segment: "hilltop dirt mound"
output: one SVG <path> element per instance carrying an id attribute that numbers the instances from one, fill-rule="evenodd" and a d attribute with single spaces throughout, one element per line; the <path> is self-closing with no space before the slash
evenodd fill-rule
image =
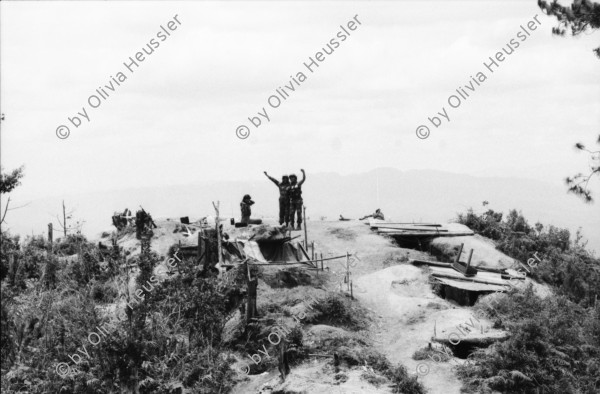
<path id="1" fill-rule="evenodd" d="M 465 244 L 459 261 L 467 262 L 470 250 L 473 249 L 471 265 L 478 267 L 501 269 L 513 268 L 518 267 L 514 260 L 496 249 L 495 243 L 491 240 L 479 235 L 472 236 L 448 237 L 435 238 L 431 243 L 434 255 L 456 256 L 461 244 Z"/>
<path id="2" fill-rule="evenodd" d="M 317 322 L 313 325 L 307 323 L 303 324 L 305 346 L 333 351 L 333 346 L 349 354 L 361 353 L 361 345 L 365 349 L 378 350 L 395 364 L 401 362 L 409 368 L 409 374 L 414 375 L 414 366 L 408 365 L 412 352 L 403 357 L 390 357 L 389 351 L 383 343 L 373 344 L 382 338 L 379 326 L 391 332 L 406 330 L 400 324 L 394 328 L 388 326 L 388 319 L 396 320 L 411 303 L 407 296 L 405 301 L 381 294 L 383 298 L 391 297 L 387 306 L 400 301 L 384 319 L 385 312 L 374 302 L 369 302 L 369 289 L 390 291 L 392 278 L 399 281 L 393 286 L 403 286 L 402 280 L 421 281 L 416 296 L 423 298 L 424 317 L 426 311 L 438 312 L 443 308 L 451 308 L 447 302 L 433 295 L 428 287 L 425 275 L 417 268 L 399 263 L 410 258 L 428 258 L 427 254 L 415 250 L 398 248 L 389 238 L 379 236 L 361 222 L 352 221 L 348 222 L 308 222 L 308 243 L 315 242 L 315 251 L 324 257 L 345 256 L 341 259 L 325 261 L 325 273 L 321 273 L 321 279 L 326 276 L 329 290 L 338 293 L 341 287 L 346 288 L 343 279 L 347 252 L 357 258 L 351 269 L 351 279 L 354 285 L 354 296 L 371 311 L 367 331 L 352 332 L 343 328 Z M 313 360 L 294 367 L 285 382 L 281 382 L 278 371 L 246 376 L 246 381 L 236 387 L 235 393 L 270 393 L 281 392 L 300 393 L 390 393 L 389 383 L 375 386 L 366 381 L 364 375 L 372 375 L 374 381 L 386 381 L 367 365 L 355 366 L 342 365 L 337 373 L 330 361 L 315 356 Z M 269 300 L 285 305 L 292 294 L 302 298 L 304 293 L 296 293 L 300 288 L 286 289 L 264 288 L 259 285 L 258 292 L 259 300 Z M 414 350 L 425 345 L 425 341 L 414 345 Z M 363 281 L 360 277 L 375 275 Z M 404 289 L 398 288 L 398 294 L 403 294 Z M 410 315 L 405 320 L 414 320 L 414 316 Z M 454 386 L 460 386 L 454 376 Z M 391 271 L 398 274 L 390 276 Z M 419 314 L 416 308 L 413 314 Z M 390 338 L 392 344 L 397 341 Z"/>
<path id="3" fill-rule="evenodd" d="M 151 239 L 151 249 L 162 256 L 166 256 L 170 247 L 180 242 L 184 246 L 197 245 L 197 234 L 195 228 L 192 233 L 193 227 L 189 226 L 190 233 L 179 231 L 175 232 L 177 228 L 182 227 L 178 220 L 174 220 L 166 219 L 164 220 L 156 220 L 155 222 L 158 227 L 153 230 L 153 235 Z M 132 257 L 140 253 L 140 240 L 137 239 L 135 232 L 128 232 L 119 238 L 118 245 L 123 248 L 125 252 L 130 252 Z"/>
<path id="4" fill-rule="evenodd" d="M 419 375 L 419 380 L 430 393 L 460 393 L 461 384 L 452 367 L 465 361 L 453 356 L 446 362 L 411 359 L 415 352 L 428 346 L 433 336 L 442 337 L 457 331 L 456 327 L 475 320 L 472 308 L 459 306 L 436 295 L 432 290 L 426 269 L 416 267 L 407 263 L 408 259 L 436 260 L 433 256 L 416 250 L 400 248 L 390 238 L 378 235 L 359 221 L 340 222 L 308 221 L 308 244 L 314 241 L 316 256 L 343 258 L 324 261 L 325 270 L 317 276 L 315 271 L 278 266 L 262 266 L 257 292 L 257 306 L 267 320 L 283 315 L 279 320 L 287 327 L 299 326 L 303 333 L 303 341 L 306 347 L 323 351 L 325 356 L 314 356 L 298 365 L 293 365 L 286 381 L 282 382 L 276 367 L 269 367 L 266 372 L 247 375 L 237 369 L 240 382 L 232 392 L 242 393 L 390 393 L 389 383 L 366 365 L 350 365 L 342 363 L 336 368 L 330 356 L 337 349 L 360 355 L 361 349 L 380 352 L 394 365 L 403 364 L 412 376 Z M 350 278 L 353 284 L 354 306 L 366 309 L 365 327 L 352 329 L 323 320 L 309 318 L 313 312 L 303 303 L 309 296 L 323 299 L 348 287 L 344 281 L 347 253 L 353 256 Z M 473 265 L 496 268 L 507 268 L 512 266 L 513 261 L 495 249 L 493 243 L 484 237 L 435 238 L 433 244 L 440 254 L 450 256 L 461 243 L 465 243 L 464 252 L 474 248 Z M 196 236 L 186 236 L 181 231 L 173 232 L 179 224 L 176 220 L 160 220 L 152 241 L 152 249 L 164 257 L 172 244 L 196 245 Z M 275 225 L 235 228 L 224 222 L 224 230 L 231 238 L 264 239 L 283 238 L 286 234 Z M 474 331 L 464 335 L 493 336 L 503 334 L 492 328 L 492 322 L 478 316 Z M 134 234 L 126 234 L 118 243 L 132 254 L 139 254 L 139 243 Z M 236 313 L 226 328 L 226 336 L 230 341 L 239 336 L 240 313 Z M 234 355 L 242 366 L 249 363 L 249 354 L 235 350 Z M 305 312 L 309 317 L 299 323 L 292 318 Z M 271 349 L 269 363 L 273 363 L 276 357 Z M 293 231 L 292 236 L 304 235 Z M 542 291 L 545 286 L 535 285 Z"/>
<path id="5" fill-rule="evenodd" d="M 273 226 L 265 224 L 249 227 L 248 232 L 250 235 L 250 239 L 258 243 L 263 242 L 276 241 L 283 240 L 286 236 L 286 231 L 281 227 Z"/>

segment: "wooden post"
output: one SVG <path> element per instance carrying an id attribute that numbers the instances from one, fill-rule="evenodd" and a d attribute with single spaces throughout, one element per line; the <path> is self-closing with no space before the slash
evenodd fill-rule
<path id="1" fill-rule="evenodd" d="M 48 225 L 48 240 L 50 247 L 50 251 L 54 250 L 53 249 L 53 225 L 54 224 L 50 223 Z"/>
<path id="2" fill-rule="evenodd" d="M 202 238 L 201 236 L 202 232 L 199 228 L 197 236 L 198 234 L 197 256 L 198 256 L 197 265 L 200 265 L 201 263 L 202 251 Z"/>
<path id="3" fill-rule="evenodd" d="M 311 250 L 312 248 L 311 256 L 312 256 L 311 260 L 315 261 L 315 252 L 314 241 L 312 241 L 311 244 Z"/>
<path id="4" fill-rule="evenodd" d="M 470 265 L 473 252 L 473 249 L 471 249 L 470 252 L 467 263 L 466 268 L 466 272 L 468 273 Z"/>
<path id="5" fill-rule="evenodd" d="M 287 354 L 287 342 L 284 338 L 279 345 L 278 360 L 278 368 L 281 374 L 283 381 L 285 380 L 290 371 Z"/>
<path id="6" fill-rule="evenodd" d="M 67 232 L 67 228 L 66 215 L 66 211 L 65 207 L 64 200 L 62 201 L 63 211 L 63 224 L 64 236 L 66 240 Z"/>
<path id="7" fill-rule="evenodd" d="M 213 254 L 214 250 L 213 245 L 211 241 L 212 237 L 212 230 L 208 229 L 202 229 L 202 235 L 203 259 L 203 269 L 205 273 L 210 272 L 211 268 L 211 263 L 214 267 Z"/>
<path id="8" fill-rule="evenodd" d="M 252 320 L 256 317 L 257 313 L 256 301 L 257 293 L 257 287 L 258 281 L 256 277 L 252 279 L 251 275 L 249 265 L 250 264 L 246 263 L 247 270 L 248 284 L 247 298 L 246 317 L 246 325 L 250 324 Z"/>
<path id="9" fill-rule="evenodd" d="M 219 207 L 220 203 L 221 202 L 217 201 L 216 206 L 214 202 L 212 203 L 214 208 L 216 212 L 216 220 L 217 242 L 217 246 L 219 270 L 219 278 L 223 277 L 222 276 L 223 271 L 221 267 L 222 261 L 222 252 L 220 228 Z"/>
<path id="10" fill-rule="evenodd" d="M 198 230 L 198 247 L 197 251 L 198 255 L 198 266 L 202 268 L 202 276 L 209 276 L 210 268 L 210 254 L 211 250 L 208 241 L 208 237 L 207 233 L 203 227 Z"/>
<path id="11" fill-rule="evenodd" d="M 321 270 L 324 271 L 323 266 L 323 255 L 322 253 L 320 254 L 321 260 Z"/>
<path id="12" fill-rule="evenodd" d="M 455 261 L 457 263 L 459 262 L 460 256 L 462 252 L 464 245 L 464 243 L 461 243 L 461 245 L 459 249 L 458 255 L 456 256 Z"/>
<path id="13" fill-rule="evenodd" d="M 350 278 L 349 261 L 349 255 L 347 251 L 346 256 L 346 273 L 348 292 L 350 289 Z"/>
<path id="14" fill-rule="evenodd" d="M 303 205 L 303 210 L 304 224 L 305 242 L 306 249 L 308 249 L 307 229 L 306 212 L 305 214 L 306 209 Z"/>
<path id="15" fill-rule="evenodd" d="M 353 284 L 351 280 L 350 282 L 350 289 L 351 299 L 353 299 Z"/>
<path id="16" fill-rule="evenodd" d="M 247 311 L 247 324 L 251 323 L 254 318 L 256 317 L 257 313 L 256 303 L 257 291 L 257 278 L 252 278 L 248 283 L 248 295 L 246 313 Z"/>

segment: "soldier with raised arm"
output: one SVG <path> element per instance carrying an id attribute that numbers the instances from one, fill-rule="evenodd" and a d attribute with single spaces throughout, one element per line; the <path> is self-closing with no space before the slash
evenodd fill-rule
<path id="1" fill-rule="evenodd" d="M 300 182 L 297 181 L 297 176 L 293 174 L 289 176 L 290 182 L 290 224 L 293 230 L 294 226 L 295 216 L 297 212 L 297 230 L 301 230 L 302 218 L 302 209 L 303 205 L 302 192 L 301 188 L 306 179 L 305 173 L 303 169 L 301 171 L 303 176 Z"/>
<path id="2" fill-rule="evenodd" d="M 269 176 L 265 170 L 264 173 L 278 188 L 280 193 L 279 200 L 279 224 L 283 226 L 284 222 L 287 227 L 289 224 L 290 200 L 289 190 L 290 192 L 290 184 L 288 175 L 283 175 L 281 182 L 270 176 Z"/>

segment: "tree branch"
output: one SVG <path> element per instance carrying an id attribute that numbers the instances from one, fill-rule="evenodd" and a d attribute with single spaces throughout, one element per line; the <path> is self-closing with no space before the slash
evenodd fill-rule
<path id="1" fill-rule="evenodd" d="M 0 224 L 3 223 L 4 223 L 10 201 L 10 195 L 7 200 L 5 208 L 4 213 L 1 218 L 0 220 Z"/>

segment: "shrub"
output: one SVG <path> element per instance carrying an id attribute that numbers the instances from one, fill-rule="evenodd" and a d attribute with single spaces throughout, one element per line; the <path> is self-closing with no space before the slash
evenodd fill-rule
<path id="1" fill-rule="evenodd" d="M 577 233 L 575 240 L 571 240 L 569 230 L 550 226 L 546 231 L 541 223 L 536 223 L 535 228 L 531 227 L 521 213 L 514 210 L 510 211 L 505 222 L 502 222 L 502 214 L 490 210 L 481 215 L 476 215 L 470 208 L 466 214 L 459 214 L 457 221 L 468 226 L 477 233 L 497 241 L 497 249 L 524 264 L 537 253 L 543 261 L 535 266 L 529 274 L 532 278 L 543 281 L 557 288 L 558 292 L 585 306 L 592 306 L 600 292 L 600 259 L 595 258 L 592 254 L 585 250 L 585 243 L 581 243 L 581 235 Z"/>
<path id="2" fill-rule="evenodd" d="M 413 354 L 412 358 L 415 360 L 428 360 L 432 359 L 437 362 L 445 362 L 450 360 L 448 353 L 435 350 L 429 347 L 424 347 L 426 348 L 419 349 Z M 439 359 L 441 361 L 436 361 Z"/>
<path id="3" fill-rule="evenodd" d="M 490 209 L 482 215 L 475 214 L 472 209 L 469 209 L 466 214 L 458 214 L 457 219 L 458 222 L 465 225 L 475 232 L 480 234 L 488 238 L 495 240 L 501 239 L 506 231 L 506 227 L 502 223 L 502 213 L 497 213 Z"/>
<path id="4" fill-rule="evenodd" d="M 365 328 L 365 312 L 361 309 L 352 305 L 352 301 L 346 297 L 336 293 L 328 295 L 312 306 L 315 310 L 314 315 L 308 317 L 307 322 L 314 324 L 323 323 L 345 327 L 353 329 L 360 329 Z"/>
<path id="5" fill-rule="evenodd" d="M 69 234 L 54 245 L 54 249 L 55 253 L 68 256 L 80 253 L 80 248 L 84 248 L 89 245 L 90 245 L 85 236 L 78 234 Z"/>
<path id="6" fill-rule="evenodd" d="M 413 394 L 425 394 L 426 390 L 420 382 L 418 382 L 417 377 L 411 377 L 404 366 L 400 365 L 391 370 L 388 374 L 388 378 L 392 381 L 392 393 Z"/>
<path id="7" fill-rule="evenodd" d="M 380 373 L 391 381 L 392 389 L 392 393 L 413 394 L 425 394 L 425 389 L 420 382 L 417 381 L 417 377 L 411 377 L 403 365 L 393 366 L 384 355 L 370 348 L 357 348 L 351 349 L 342 345 L 338 352 L 339 359 L 348 362 L 349 365 L 354 366 L 362 365 L 371 367 L 375 371 Z"/>
<path id="8" fill-rule="evenodd" d="M 91 292 L 91 296 L 93 300 L 104 303 L 111 303 L 117 300 L 118 294 L 118 289 L 112 285 L 105 283 L 97 282 L 92 285 Z"/>
<path id="9" fill-rule="evenodd" d="M 479 350 L 473 353 L 474 366 L 459 366 L 458 373 L 470 390 L 480 391 L 493 390 L 504 392 L 533 393 L 539 387 L 544 392 L 572 392 L 591 393 L 598 389 L 595 386 L 600 368 L 600 306 L 586 310 L 562 296 L 550 296 L 543 300 L 536 296 L 531 286 L 523 292 L 513 291 L 503 297 L 498 298 L 495 310 L 501 322 L 500 328 L 508 330 L 512 334 L 508 340 L 494 345 L 486 350 Z"/>
<path id="10" fill-rule="evenodd" d="M 0 280 L 4 280 L 9 273 L 10 268 L 9 265 L 9 254 L 12 254 L 18 251 L 20 248 L 19 240 L 20 240 L 19 236 L 11 236 L 8 232 L 4 231 L 0 231 Z"/>
<path id="11" fill-rule="evenodd" d="M 470 226 L 476 232 L 483 235 L 493 234 L 500 251 L 524 263 L 536 254 L 542 261 L 529 270 L 529 275 L 552 286 L 556 296 L 549 296 L 543 300 L 536 296 L 531 285 L 523 291 L 514 289 L 504 296 L 498 298 L 491 315 L 495 318 L 495 328 L 501 328 L 509 331 L 511 335 L 507 341 L 496 344 L 485 350 L 478 350 L 472 354 L 476 366 L 462 366 L 457 370 L 468 390 L 483 392 L 495 391 L 521 393 L 532 393 L 539 389 L 543 392 L 574 392 L 589 393 L 598 392 L 598 382 L 597 377 L 600 372 L 600 305 L 596 301 L 600 288 L 600 261 L 587 251 L 579 233 L 571 241 L 569 230 L 551 226 L 547 229 L 540 223 L 530 226 L 522 215 L 514 210 L 510 211 L 506 221 L 488 220 L 491 214 L 479 216 L 470 211 L 465 215 L 459 215 L 459 221 Z"/>

